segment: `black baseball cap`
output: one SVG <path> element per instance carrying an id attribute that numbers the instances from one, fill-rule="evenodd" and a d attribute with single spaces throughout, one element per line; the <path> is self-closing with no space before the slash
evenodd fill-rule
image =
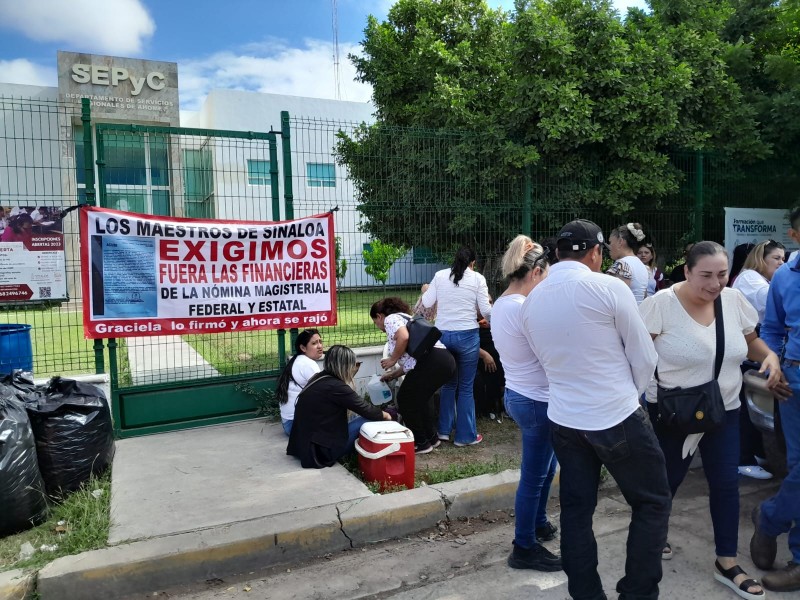
<path id="1" fill-rule="evenodd" d="M 577 219 L 563 226 L 557 237 L 557 247 L 563 250 L 580 251 L 585 250 L 599 244 L 604 243 L 604 238 L 600 227 L 593 222 L 583 219 Z"/>

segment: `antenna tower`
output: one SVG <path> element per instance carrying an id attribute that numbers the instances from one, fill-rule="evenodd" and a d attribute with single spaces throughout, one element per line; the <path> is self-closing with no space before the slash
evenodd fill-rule
<path id="1" fill-rule="evenodd" d="M 341 87 L 339 65 L 340 66 L 338 32 L 338 11 L 337 0 L 331 0 L 332 4 L 332 29 L 333 51 L 333 68 L 334 76 L 335 96 L 337 100 L 341 100 Z"/>

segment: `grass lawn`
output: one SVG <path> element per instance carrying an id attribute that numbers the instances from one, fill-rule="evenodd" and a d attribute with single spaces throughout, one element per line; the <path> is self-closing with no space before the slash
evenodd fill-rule
<path id="1" fill-rule="evenodd" d="M 0 324 L 28 324 L 32 326 L 31 335 L 34 359 L 34 373 L 37 378 L 80 373 L 93 373 L 95 369 L 93 340 L 83 339 L 82 313 L 78 311 L 63 311 L 59 308 L 26 307 L 18 310 L 0 310 Z M 200 355 L 223 375 L 232 375 L 275 370 L 279 369 L 278 348 L 278 335 L 275 330 L 195 335 L 188 335 L 183 337 Z M 371 290 L 339 292 L 337 299 L 337 326 L 320 328 L 326 348 L 338 343 L 353 347 L 384 344 L 385 335 L 375 328 L 369 317 L 369 306 L 384 295 L 379 288 Z M 416 287 L 390 290 L 385 295 L 397 295 L 413 306 L 420 292 Z M 120 339 L 118 353 L 120 363 L 121 385 L 128 383 L 124 340 Z M 286 340 L 287 356 L 292 354 L 288 333 Z"/>
<path id="2" fill-rule="evenodd" d="M 47 520 L 38 526 L 20 533 L 0 538 L 0 571 L 15 569 L 38 569 L 58 557 L 76 554 L 89 550 L 105 547 L 107 543 L 110 523 L 110 498 L 111 470 L 109 469 L 102 477 L 88 481 L 81 489 L 71 494 L 60 504 L 55 504 L 50 507 Z M 36 550 L 30 558 L 20 559 L 20 549 L 24 543 L 28 543 Z M 100 490 L 96 497 L 91 493 Z"/>
<path id="3" fill-rule="evenodd" d="M 31 338 L 34 360 L 34 376 L 39 377 L 47 377 L 58 375 L 80 373 L 94 373 L 95 367 L 93 341 L 84 339 L 82 313 L 63 311 L 59 308 L 30 308 L 18 310 L 0 310 L 0 324 L 28 324 L 32 326 Z"/>
<path id="4" fill-rule="evenodd" d="M 273 370 L 279 369 L 278 350 L 278 336 L 276 331 L 256 331 L 248 332 L 195 335 L 188 335 L 183 337 L 200 355 L 223 375 L 228 375 Z M 338 293 L 337 318 L 337 326 L 320 328 L 325 347 L 329 347 L 335 344 L 342 344 L 353 347 L 383 344 L 386 336 L 374 326 L 369 316 L 369 309 L 373 302 L 384 296 L 380 290 L 342 292 Z M 413 306 L 419 294 L 419 289 L 415 287 L 410 289 L 390 290 L 386 295 L 397 295 Z M 287 333 L 287 357 L 293 353 Z"/>

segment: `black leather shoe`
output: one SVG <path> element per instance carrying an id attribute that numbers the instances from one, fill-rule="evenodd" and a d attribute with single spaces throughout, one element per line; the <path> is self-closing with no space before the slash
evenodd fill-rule
<path id="1" fill-rule="evenodd" d="M 759 530 L 760 517 L 760 505 L 757 505 L 752 511 L 751 516 L 755 530 L 750 542 L 750 550 L 751 558 L 755 566 L 763 570 L 768 570 L 772 569 L 777 553 L 777 543 L 776 538 L 768 536 Z"/>
<path id="2" fill-rule="evenodd" d="M 765 588 L 772 591 L 782 592 L 795 591 L 800 590 L 800 564 L 790 561 L 784 569 L 766 574 L 761 580 Z"/>
<path id="3" fill-rule="evenodd" d="M 537 544 L 533 547 L 529 549 L 522 548 L 514 544 L 513 550 L 508 559 L 508 564 L 511 568 L 518 569 L 529 569 L 548 572 L 561 571 L 562 567 L 561 558 L 551 552 L 541 545 Z"/>
<path id="4" fill-rule="evenodd" d="M 535 533 L 538 542 L 543 542 L 550 541 L 554 539 L 558 530 L 558 528 L 549 521 L 543 526 L 536 528 Z"/>

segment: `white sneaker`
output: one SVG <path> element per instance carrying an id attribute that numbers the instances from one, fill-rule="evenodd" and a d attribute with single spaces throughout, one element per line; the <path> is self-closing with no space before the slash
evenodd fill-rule
<path id="1" fill-rule="evenodd" d="M 766 458 L 763 458 L 759 456 L 754 456 L 755 459 L 758 465 L 762 467 L 766 466 L 768 462 Z"/>
<path id="2" fill-rule="evenodd" d="M 750 477 L 755 479 L 764 480 L 771 479 L 773 475 L 760 466 L 746 465 L 748 466 L 739 466 L 738 469 L 739 474 L 745 476 Z"/>

